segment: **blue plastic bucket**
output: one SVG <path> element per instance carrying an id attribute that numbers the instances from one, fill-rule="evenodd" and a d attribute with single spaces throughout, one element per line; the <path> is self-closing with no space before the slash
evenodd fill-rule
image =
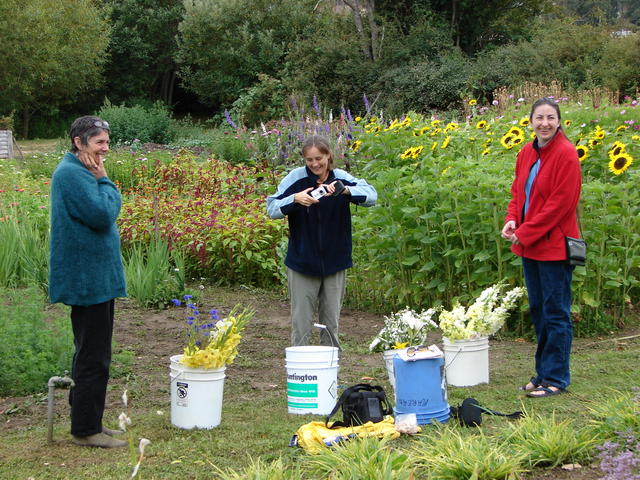
<path id="1" fill-rule="evenodd" d="M 444 373 L 444 358 L 423 359 L 405 362 L 397 354 L 394 358 L 395 386 L 395 402 L 394 414 L 416 413 L 418 424 L 429 424 L 436 420 L 441 423 L 445 422 L 449 419 L 450 409 L 447 399 L 447 394 Z"/>

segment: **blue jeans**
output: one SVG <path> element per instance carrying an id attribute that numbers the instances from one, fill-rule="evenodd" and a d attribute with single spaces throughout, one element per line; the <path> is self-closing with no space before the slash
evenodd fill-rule
<path id="1" fill-rule="evenodd" d="M 536 376 L 532 381 L 537 384 L 548 385 L 564 389 L 570 384 L 570 356 L 573 334 L 573 328 L 570 309 L 571 303 L 571 281 L 574 267 L 570 266 L 563 261 L 540 261 L 523 258 L 523 270 L 528 294 L 531 319 L 535 329 L 538 344 L 535 358 Z"/>

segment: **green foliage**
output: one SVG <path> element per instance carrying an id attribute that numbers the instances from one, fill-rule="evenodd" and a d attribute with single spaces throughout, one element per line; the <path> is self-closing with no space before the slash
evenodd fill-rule
<path id="1" fill-rule="evenodd" d="M 55 311 L 53 319 L 46 318 L 43 309 L 44 300 L 41 292 L 33 287 L 17 290 L 0 287 L 0 368 L 0 396 L 19 395 L 45 391 L 48 378 L 54 375 L 61 375 L 70 367 L 73 350 L 73 343 L 70 323 Z"/>
<path id="2" fill-rule="evenodd" d="M 591 421 L 592 435 L 602 440 L 615 440 L 620 433 L 631 433 L 640 438 L 640 415 L 637 414 L 640 407 L 640 397 L 638 394 L 638 388 L 634 388 L 635 392 L 627 391 L 607 391 L 607 397 L 602 397 L 595 398 L 589 408 Z"/>
<path id="3" fill-rule="evenodd" d="M 149 142 L 163 144 L 169 143 L 175 137 L 174 123 L 169 110 L 163 103 L 157 102 L 149 107 L 138 105 L 128 107 L 124 105 L 114 106 L 107 99 L 97 115 L 110 123 L 110 140 L 116 144 L 120 144 L 137 140 L 142 143 Z"/>
<path id="4" fill-rule="evenodd" d="M 284 87 L 281 82 L 274 78 L 264 74 L 258 74 L 258 82 L 251 87 L 234 102 L 232 111 L 238 115 L 244 125 L 252 126 L 257 125 L 261 122 L 267 122 L 270 120 L 284 116 L 286 104 L 286 98 Z"/>
<path id="5" fill-rule="evenodd" d="M 195 2 L 187 5 L 185 15 L 179 26 L 178 51 L 176 58 L 180 66 L 180 75 L 186 88 L 197 94 L 201 100 L 213 106 L 230 105 L 248 88 L 255 84 L 260 73 L 276 78 L 289 48 L 314 20 L 313 7 L 316 2 L 309 0 L 284 0 L 276 3 L 266 0 L 225 0 L 216 2 Z"/>
<path id="6" fill-rule="evenodd" d="M 95 89 L 100 85 L 102 67 L 106 59 L 105 52 L 109 39 L 110 27 L 105 18 L 104 11 L 91 0 L 64 1 L 52 0 L 5 0 L 0 5 L 0 30 L 3 34 L 0 50 L 3 66 L 0 70 L 0 97 L 1 113 L 7 113 L 14 109 L 23 113 L 23 122 L 33 111 L 46 106 L 59 106 L 75 100 L 78 96 Z M 28 132 L 21 132 L 26 136 Z"/>
<path id="7" fill-rule="evenodd" d="M 566 463 L 575 463 L 584 462 L 589 459 L 598 439 L 593 437 L 589 428 L 579 427 L 571 420 L 557 420 L 555 412 L 550 415 L 528 414 L 516 422 L 508 424 L 508 429 L 511 433 L 506 434 L 506 441 L 530 468 L 538 466 L 554 467 Z"/>
<path id="8" fill-rule="evenodd" d="M 129 101 L 134 98 L 158 99 L 168 104 L 172 104 L 176 65 L 173 59 L 177 46 L 176 41 L 177 27 L 185 11 L 182 0 L 108 0 L 107 4 L 110 8 L 110 18 L 113 29 L 109 45 L 110 60 L 105 70 L 106 91 L 111 99 L 117 103 Z"/>
<path id="9" fill-rule="evenodd" d="M 354 269 L 350 278 L 352 288 L 372 299 L 372 304 L 391 311 L 405 307 L 422 308 L 466 302 L 488 285 L 503 280 L 512 285 L 521 284 L 520 260 L 509 252 L 509 246 L 498 237 L 506 211 L 517 149 L 506 148 L 499 143 L 502 135 L 528 116 L 527 106 L 505 112 L 505 116 L 491 117 L 490 110 L 464 124 L 447 124 L 411 114 L 389 123 L 374 118 L 360 125 L 361 133 L 356 136 L 359 163 L 366 163 L 362 175 L 377 187 L 379 204 L 354 218 Z M 574 309 L 579 334 L 612 329 L 640 288 L 639 198 L 635 185 L 638 173 L 634 166 L 617 176 L 608 171 L 608 153 L 615 141 L 621 142 L 630 156 L 638 159 L 640 139 L 633 127 L 640 119 L 640 110 L 631 104 L 594 111 L 588 106 L 563 104 L 562 110 L 567 136 L 581 145 L 589 143 L 596 134 L 604 136 L 583 161 L 582 230 L 589 247 L 588 270 L 577 268 L 574 275 Z"/>
<path id="10" fill-rule="evenodd" d="M 408 455 L 391 447 L 389 439 L 366 438 L 362 439 L 354 439 L 324 450 L 309 460 L 309 469 L 319 478 L 330 478 L 336 480 L 409 480 L 414 478 L 413 465 Z"/>
<path id="11" fill-rule="evenodd" d="M 152 177 L 140 182 L 127 195 L 120 218 L 121 236 L 125 243 L 147 242 L 158 234 L 169 241 L 173 249 L 178 249 L 184 253 L 188 273 L 222 283 L 241 283 L 266 286 L 271 284 L 276 270 L 276 247 L 285 231 L 285 223 L 268 219 L 264 204 L 264 197 L 270 186 L 265 184 L 263 173 L 251 167 L 234 166 L 212 158 L 199 165 L 187 151 L 177 154 L 172 164 L 156 167 Z"/>
<path id="12" fill-rule="evenodd" d="M 381 105 L 393 115 L 401 115 L 409 104 L 416 111 L 428 111 L 434 109 L 446 110 L 453 106 L 460 101 L 460 92 L 466 89 L 470 61 L 455 50 L 447 55 L 442 55 L 434 60 L 426 60 L 392 69 L 382 74 L 380 80 L 384 97 Z"/>
<path id="13" fill-rule="evenodd" d="M 163 308 L 168 305 L 172 298 L 181 297 L 185 292 L 185 264 L 184 255 L 178 250 L 170 251 L 166 241 L 156 238 L 152 238 L 148 245 L 140 244 L 133 244 L 128 247 L 124 255 L 124 267 L 128 294 L 143 306 L 148 307 Z"/>
<path id="14" fill-rule="evenodd" d="M 595 67 L 595 74 L 601 85 L 615 91 L 620 91 L 622 94 L 633 95 L 640 86 L 640 69 L 635 57 L 634 52 L 640 51 L 640 33 L 636 33 L 622 37 L 612 36 L 606 41 L 600 58 Z"/>
<path id="15" fill-rule="evenodd" d="M 412 452 L 421 471 L 431 479 L 455 480 L 462 479 L 469 479 L 486 480 L 515 478 L 517 474 L 525 470 L 522 465 L 525 454 L 514 451 L 497 439 L 484 435 L 481 429 L 471 434 L 454 427 L 445 427 L 434 435 L 426 436 L 414 447 Z"/>
<path id="16" fill-rule="evenodd" d="M 282 457 L 270 462 L 264 461 L 260 458 L 256 459 L 250 456 L 248 459 L 248 466 L 241 471 L 236 471 L 232 469 L 223 470 L 216 466 L 214 467 L 218 472 L 217 478 L 221 480 L 296 480 L 302 477 L 298 466 L 291 467 L 284 464 Z"/>
<path id="17" fill-rule="evenodd" d="M 0 130 L 13 130 L 14 128 L 14 112 L 11 112 L 11 113 L 5 116 L 0 116 Z"/>
<path id="18" fill-rule="evenodd" d="M 0 231 L 0 287 L 22 287 L 30 285 L 37 285 L 46 293 L 48 286 L 47 276 L 48 272 L 49 239 L 48 224 L 48 181 L 29 179 L 10 164 L 0 164 Z"/>

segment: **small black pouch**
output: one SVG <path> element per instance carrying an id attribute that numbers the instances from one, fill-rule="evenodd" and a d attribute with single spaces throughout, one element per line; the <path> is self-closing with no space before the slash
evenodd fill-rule
<path id="1" fill-rule="evenodd" d="M 584 266 L 586 262 L 586 243 L 584 239 L 576 238 L 565 236 L 565 240 L 567 257 L 567 264 L 574 266 Z"/>

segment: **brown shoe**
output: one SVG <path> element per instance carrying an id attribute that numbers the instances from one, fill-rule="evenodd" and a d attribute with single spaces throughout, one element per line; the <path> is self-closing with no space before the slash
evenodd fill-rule
<path id="1" fill-rule="evenodd" d="M 117 439 L 113 438 L 105 433 L 100 432 L 89 436 L 82 437 L 76 436 L 72 436 L 72 442 L 77 445 L 83 446 L 105 448 L 112 448 L 123 447 L 127 446 L 127 442 Z"/>
<path id="2" fill-rule="evenodd" d="M 125 433 L 123 430 L 117 430 L 111 429 L 107 427 L 103 426 L 102 429 L 102 433 L 106 433 L 105 434 L 113 437 L 114 436 L 121 435 Z"/>

